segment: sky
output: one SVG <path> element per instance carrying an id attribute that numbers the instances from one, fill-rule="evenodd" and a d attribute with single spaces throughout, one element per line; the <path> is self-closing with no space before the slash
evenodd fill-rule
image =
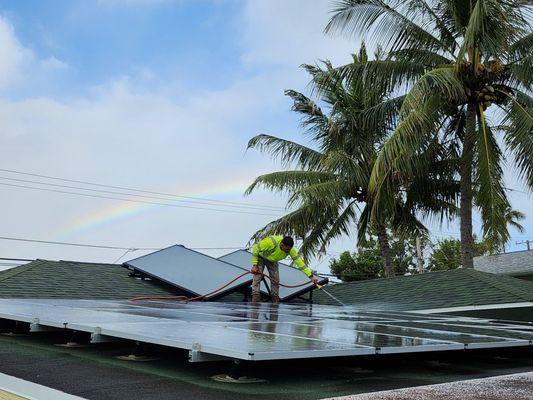
<path id="1" fill-rule="evenodd" d="M 195 248 L 243 247 L 254 232 L 279 214 L 285 198 L 263 191 L 244 198 L 244 191 L 257 175 L 283 169 L 280 165 L 254 150 L 245 151 L 248 140 L 256 134 L 266 133 L 305 143 L 297 116 L 290 110 L 291 102 L 283 93 L 286 88 L 308 93 L 308 77 L 299 65 L 329 58 L 335 66 L 347 62 L 360 45 L 358 39 L 322 34 L 332 2 L 326 0 L 159 0 L 3 0 L 0 5 L 0 237 L 93 244 L 129 248 L 159 248 L 178 243 Z M 100 249 L 0 240 L 0 257 L 61 259 L 106 262 L 123 261 L 147 253 L 141 250 Z M 514 242 L 533 238 L 533 202 L 527 193 L 511 192 L 512 205 L 526 214 L 526 233 L 512 232 L 511 251 L 525 248 Z M 174 203 L 161 194 L 138 193 L 149 197 L 123 196 L 120 189 L 85 185 L 12 172 L 7 170 L 190 197 Z M 313 261 L 311 267 L 328 273 L 328 258 L 355 247 L 355 235 L 333 242 L 327 257 Z M 458 237 L 457 223 L 441 227 L 429 221 L 434 237 Z M 508 186 L 524 190 L 511 172 Z M 230 249 L 204 249 L 207 254 L 218 256 Z M 102 190 L 97 192 L 72 187 Z"/>

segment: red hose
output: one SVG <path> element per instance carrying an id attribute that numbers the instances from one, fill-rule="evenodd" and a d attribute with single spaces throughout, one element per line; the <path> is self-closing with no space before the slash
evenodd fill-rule
<path id="1" fill-rule="evenodd" d="M 304 286 L 310 283 L 308 281 L 300 284 L 294 285 L 289 285 L 283 284 L 267 275 L 260 272 L 254 273 L 250 271 L 246 271 L 222 286 L 208 293 L 195 297 L 190 298 L 182 295 L 178 296 L 161 296 L 155 295 L 139 296 L 128 299 L 128 301 L 133 302 L 143 300 L 182 300 L 186 302 L 196 301 L 217 293 L 221 291 L 228 286 L 242 277 L 248 274 L 256 274 L 261 275 L 265 278 L 267 278 L 272 282 L 277 282 L 281 286 L 287 288 L 296 288 Z"/>

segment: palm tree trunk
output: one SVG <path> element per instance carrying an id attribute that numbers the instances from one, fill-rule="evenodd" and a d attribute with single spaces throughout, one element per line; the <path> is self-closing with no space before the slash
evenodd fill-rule
<path id="1" fill-rule="evenodd" d="M 385 275 L 388 277 L 394 277 L 394 268 L 392 262 L 391 252 L 389 244 L 389 241 L 385 225 L 380 222 L 377 227 L 377 233 L 380 250 L 381 256 L 383 260 Z"/>
<path id="2" fill-rule="evenodd" d="M 461 259 L 462 266 L 466 268 L 473 268 L 473 246 L 474 244 L 472 230 L 472 202 L 473 198 L 472 181 L 472 169 L 474 149 L 476 138 L 476 113 L 475 104 L 469 103 L 467 107 L 465 136 L 463 142 L 463 148 L 461 160 L 460 175 L 460 211 Z"/>

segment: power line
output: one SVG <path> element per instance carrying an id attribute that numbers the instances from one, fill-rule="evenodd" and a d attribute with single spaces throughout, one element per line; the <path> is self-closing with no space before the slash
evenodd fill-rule
<path id="1" fill-rule="evenodd" d="M 124 247 L 113 246 L 99 245 L 89 244 L 68 242 L 52 241 L 41 240 L 22 238 L 8 237 L 4 237 L 0 236 L 1 241 L 2 240 L 16 241 L 25 242 L 39 243 L 46 244 L 63 245 L 72 246 L 94 248 L 108 249 L 119 250 L 159 250 L 162 248 L 146 248 Z"/>
<path id="2" fill-rule="evenodd" d="M 51 241 L 32 239 L 23 238 L 7 237 L 0 236 L 0 240 L 16 241 L 46 244 L 62 245 L 71 246 L 81 247 L 96 248 L 117 250 L 136 251 L 154 251 L 161 250 L 161 247 L 156 248 L 142 247 L 128 247 L 112 246 L 69 242 Z M 237 247 L 189 247 L 190 249 L 195 250 L 233 250 L 246 248 L 242 246 Z M 31 261 L 35 261 L 28 259 L 0 258 L 0 260 L 10 260 Z"/>
<path id="3" fill-rule="evenodd" d="M 56 184 L 49 183 L 30 180 L 20 179 L 5 177 L 0 176 L 0 179 L 19 182 L 36 184 L 41 185 L 64 188 L 88 191 L 92 192 L 123 195 L 126 196 L 130 196 L 161 200 L 170 201 L 180 202 L 192 204 L 199 204 L 213 206 L 211 205 L 216 205 L 208 202 L 195 201 L 189 200 L 171 199 L 163 197 L 121 192 L 98 189 L 86 188 L 75 186 Z M 273 211 L 272 209 L 261 207 L 250 206 L 244 209 L 253 209 L 265 211 Z M 227 205 L 223 204 L 218 204 L 219 207 L 229 207 L 241 209 L 244 207 L 230 204 Z"/>
<path id="4" fill-rule="evenodd" d="M 516 246 L 517 245 L 525 244 L 527 248 L 527 251 L 530 251 L 531 249 L 531 245 L 533 242 L 533 240 L 523 240 L 519 242 L 515 242 Z"/>
<path id="5" fill-rule="evenodd" d="M 184 198 L 194 200 L 208 201 L 223 204 L 230 204 L 239 205 L 243 207 L 258 207 L 268 208 L 274 210 L 284 210 L 284 208 L 275 206 L 257 204 L 256 206 L 248 203 L 227 201 L 198 197 L 188 196 L 158 192 L 128 187 L 104 184 L 80 180 L 70 179 L 53 176 L 31 173 L 8 169 L 0 169 L 0 171 L 12 173 L 49 179 L 63 181 L 65 182 L 78 183 L 95 186 L 104 187 L 115 189 L 125 190 L 158 195 Z"/>
<path id="6" fill-rule="evenodd" d="M 124 201 L 137 203 L 157 205 L 172 207 L 192 209 L 221 212 L 244 214 L 255 215 L 270 216 L 279 217 L 279 214 L 269 214 L 236 210 L 218 209 L 214 208 L 200 207 L 181 205 L 165 203 L 147 201 L 122 198 L 92 194 L 79 193 L 67 191 L 43 188 L 21 185 L 10 184 L 4 183 L 0 183 L 0 185 L 5 186 L 21 188 L 44 191 L 56 193 L 69 194 L 85 197 L 107 199 Z"/>
<path id="7" fill-rule="evenodd" d="M 123 254 L 112 262 L 112 264 L 116 264 L 120 260 L 129 253 L 132 252 L 136 251 L 138 249 L 127 249 Z"/>
<path id="8" fill-rule="evenodd" d="M 195 250 L 245 250 L 246 248 L 245 246 L 241 246 L 239 247 L 190 247 L 190 249 Z"/>

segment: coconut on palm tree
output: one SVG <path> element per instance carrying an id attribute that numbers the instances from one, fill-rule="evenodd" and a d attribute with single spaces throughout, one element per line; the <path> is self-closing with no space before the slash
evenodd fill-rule
<path id="1" fill-rule="evenodd" d="M 340 0 L 336 3 L 331 20 L 325 30 L 329 32 L 342 31 L 366 36 L 368 42 L 381 44 L 387 53 L 387 59 L 348 65 L 340 69 L 346 78 L 372 82 L 398 94 L 406 94 L 399 112 L 399 123 L 382 148 L 374 165 L 369 189 L 374 196 L 374 216 L 393 206 L 389 194 L 399 185 L 407 183 L 414 177 L 421 161 L 420 155 L 436 137 L 455 146 L 460 155 L 457 166 L 460 183 L 461 255 L 463 267 L 473 267 L 472 207 L 476 205 L 481 215 L 484 238 L 503 244 L 509 239 L 506 216 L 509 205 L 504 184 L 504 150 L 511 156 L 521 177 L 529 188 L 533 188 L 533 100 L 531 96 L 533 85 L 533 35 L 530 23 L 533 14 L 528 0 Z"/>

